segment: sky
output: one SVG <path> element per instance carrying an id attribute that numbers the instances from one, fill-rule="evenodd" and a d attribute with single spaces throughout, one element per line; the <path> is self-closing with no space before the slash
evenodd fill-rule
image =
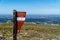
<path id="1" fill-rule="evenodd" d="M 16 9 L 18 11 L 26 11 L 28 15 L 29 14 L 60 14 L 60 0 L 0 0 L 0 14 L 12 14 L 14 9 Z"/>

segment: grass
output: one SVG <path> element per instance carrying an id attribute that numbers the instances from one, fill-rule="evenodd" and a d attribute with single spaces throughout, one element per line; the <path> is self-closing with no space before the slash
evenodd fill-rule
<path id="1" fill-rule="evenodd" d="M 50 24 L 31 24 L 31 23 L 29 24 L 28 23 L 24 23 L 24 25 L 22 26 L 20 33 L 17 34 L 17 38 L 18 38 L 18 40 L 40 40 L 40 38 L 44 38 L 44 39 L 52 39 L 52 38 L 56 38 L 58 40 L 58 37 L 60 37 L 59 35 L 60 35 L 60 25 L 50 25 Z M 12 36 L 13 36 L 13 24 L 12 23 L 2 23 L 0 24 L 0 34 L 2 32 L 6 40 L 12 40 Z M 2 31 L 2 30 L 4 30 Z M 5 31 L 3 32 L 3 31 Z M 10 39 L 9 38 L 10 38 Z"/>
<path id="2" fill-rule="evenodd" d="M 53 25 L 41 24 L 24 24 L 22 28 L 22 30 L 33 30 L 38 32 L 42 32 L 47 33 L 55 34 L 59 35 L 60 33 L 60 25 L 56 26 L 55 24 L 55 26 Z"/>

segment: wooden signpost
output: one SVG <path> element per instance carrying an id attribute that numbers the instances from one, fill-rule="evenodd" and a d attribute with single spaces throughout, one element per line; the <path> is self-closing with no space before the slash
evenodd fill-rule
<path id="1" fill-rule="evenodd" d="M 17 32 L 20 32 L 21 28 L 21 27 L 23 24 L 25 20 L 26 14 L 26 12 L 18 12 L 15 10 L 14 9 L 13 16 L 13 40 L 17 40 Z"/>

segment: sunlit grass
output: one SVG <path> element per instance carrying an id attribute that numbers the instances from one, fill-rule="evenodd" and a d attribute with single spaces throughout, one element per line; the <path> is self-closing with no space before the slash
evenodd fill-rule
<path id="1" fill-rule="evenodd" d="M 26 39 L 26 40 L 32 39 L 33 40 L 34 39 L 34 40 L 36 39 L 36 40 L 40 38 L 43 38 L 43 36 L 47 38 L 57 38 L 55 37 L 56 34 L 57 36 L 60 35 L 60 25 L 50 25 L 50 24 L 32 24 L 31 22 L 29 25 L 28 23 L 24 23 L 24 25 L 22 27 L 20 31 L 20 33 L 18 33 L 18 39 L 20 38 L 22 40 L 24 39 L 25 40 Z M 0 32 L 2 32 L 2 30 L 4 30 L 3 34 L 5 34 L 6 38 L 13 37 L 13 23 L 2 23 L 0 24 Z M 36 38 L 34 39 L 34 38 Z"/>

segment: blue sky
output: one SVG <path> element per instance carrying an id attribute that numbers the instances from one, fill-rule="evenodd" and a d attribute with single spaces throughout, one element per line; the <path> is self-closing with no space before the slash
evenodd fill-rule
<path id="1" fill-rule="evenodd" d="M 0 14 L 12 14 L 14 8 L 15 9 L 18 11 L 26 11 L 28 15 L 29 14 L 60 14 L 60 0 L 0 0 Z"/>

